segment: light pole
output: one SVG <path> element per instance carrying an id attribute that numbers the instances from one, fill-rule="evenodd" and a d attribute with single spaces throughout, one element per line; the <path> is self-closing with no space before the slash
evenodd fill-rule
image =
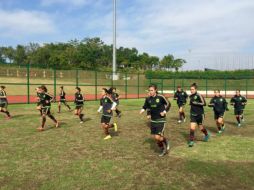
<path id="1" fill-rule="evenodd" d="M 115 80 L 117 80 L 116 73 L 116 0 L 113 0 L 113 64 L 112 64 L 113 66 L 112 71 L 113 71 L 112 75 L 112 79 Z"/>

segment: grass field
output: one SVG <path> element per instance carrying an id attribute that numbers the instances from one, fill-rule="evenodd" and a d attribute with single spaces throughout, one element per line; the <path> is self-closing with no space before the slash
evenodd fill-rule
<path id="1" fill-rule="evenodd" d="M 177 125 L 177 108 L 174 101 L 171 110 L 168 115 L 165 134 L 170 139 L 172 148 L 166 157 L 158 157 L 159 150 L 154 142 L 150 137 L 150 132 L 145 115 L 139 117 L 138 113 L 144 100 L 122 100 L 120 107 L 123 111 L 123 116 L 119 119 L 114 118 L 119 127 L 119 131 L 112 139 L 107 141 L 102 140 L 104 136 L 100 126 L 100 115 L 96 113 L 98 102 L 93 101 L 85 103 L 85 122 L 81 125 L 78 119 L 64 108 L 61 114 L 56 113 L 56 105 L 51 109 L 56 117 L 61 123 L 61 128 L 57 129 L 53 127 L 53 123 L 48 119 L 47 122 L 48 130 L 41 132 L 36 131 L 41 119 L 34 105 L 10 105 L 9 109 L 13 116 L 12 120 L 6 120 L 0 114 L 0 189 L 52 189 L 56 190 L 71 189 L 168 189 L 173 190 L 190 189 L 235 189 L 239 190 L 246 189 L 254 189 L 254 119 L 253 115 L 254 107 L 254 101 L 250 100 L 245 112 L 246 121 L 242 128 L 236 128 L 232 107 L 226 114 L 226 132 L 220 136 L 215 135 L 217 131 L 213 119 L 213 111 L 206 107 L 206 119 L 205 124 L 212 134 L 211 141 L 202 143 L 202 134 L 196 129 L 196 136 L 197 142 L 193 148 L 188 148 L 187 143 L 189 128 L 189 122 Z M 187 107 L 187 117 L 189 108 Z"/>

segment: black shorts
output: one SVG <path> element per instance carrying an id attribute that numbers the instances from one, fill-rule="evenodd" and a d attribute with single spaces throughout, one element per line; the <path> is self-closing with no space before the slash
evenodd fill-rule
<path id="1" fill-rule="evenodd" d="M 0 105 L 1 108 L 7 108 L 8 107 L 8 103 L 6 102 L 1 102 Z"/>
<path id="2" fill-rule="evenodd" d="M 60 99 L 60 103 L 66 103 L 66 99 Z"/>
<path id="3" fill-rule="evenodd" d="M 199 114 L 201 115 L 192 115 L 190 116 L 191 122 L 192 123 L 197 123 L 197 125 L 203 125 L 204 119 L 204 114 Z"/>
<path id="4" fill-rule="evenodd" d="M 151 134 L 154 135 L 162 135 L 163 137 L 165 125 L 165 122 L 158 122 L 160 123 L 151 122 L 151 129 L 150 127 L 151 131 Z"/>
<path id="5" fill-rule="evenodd" d="M 110 116 L 106 116 L 102 115 L 101 119 L 101 123 L 109 124 L 111 119 L 111 117 Z"/>
<path id="6" fill-rule="evenodd" d="M 51 114 L 50 109 L 50 107 L 43 107 L 42 109 L 41 107 L 42 114 L 48 115 Z"/>
<path id="7" fill-rule="evenodd" d="M 220 118 L 223 118 L 224 116 L 224 112 L 214 112 L 214 119 L 216 120 Z"/>
<path id="8" fill-rule="evenodd" d="M 243 114 L 243 110 L 234 110 L 234 114 L 237 115 L 242 115 Z"/>
<path id="9" fill-rule="evenodd" d="M 75 110 L 76 109 L 83 109 L 83 106 L 85 105 L 81 104 L 76 104 Z"/>

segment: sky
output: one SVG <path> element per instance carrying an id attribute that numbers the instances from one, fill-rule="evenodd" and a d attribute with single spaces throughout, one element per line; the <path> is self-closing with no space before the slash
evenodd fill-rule
<path id="1" fill-rule="evenodd" d="M 187 63 L 183 68 L 184 70 L 210 68 L 225 70 L 225 69 L 254 68 L 254 0 L 140 0 L 117 0 L 117 47 L 121 46 L 130 48 L 135 47 L 141 52 L 146 52 L 161 58 L 165 55 L 172 54 L 176 57 L 186 58 Z M 73 39 L 83 39 L 87 37 L 100 37 L 106 44 L 112 44 L 112 0 L 0 0 L 0 46 L 15 46 L 18 44 L 26 45 L 30 42 L 36 42 L 41 44 L 52 42 L 67 42 Z"/>

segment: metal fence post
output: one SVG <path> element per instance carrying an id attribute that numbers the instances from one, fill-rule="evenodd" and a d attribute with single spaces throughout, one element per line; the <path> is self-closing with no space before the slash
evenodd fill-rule
<path id="1" fill-rule="evenodd" d="M 208 91 L 208 79 L 206 77 L 206 97 L 207 99 Z"/>
<path id="2" fill-rule="evenodd" d="M 164 88 L 163 83 L 164 79 L 161 79 L 161 88 L 162 94 L 164 94 L 163 90 L 164 92 Z"/>
<path id="3" fill-rule="evenodd" d="M 174 74 L 173 86 L 174 84 L 173 89 L 175 90 L 173 90 L 175 93 L 176 89 L 175 91 L 176 85 L 176 79 Z"/>
<path id="4" fill-rule="evenodd" d="M 27 67 L 27 104 L 30 104 L 30 65 L 28 62 Z"/>
<path id="5" fill-rule="evenodd" d="M 246 98 L 248 98 L 248 78 L 246 78 Z"/>
<path id="6" fill-rule="evenodd" d="M 97 84 L 98 86 L 97 81 L 97 71 L 95 69 L 95 100 L 97 100 Z"/>
<path id="7" fill-rule="evenodd" d="M 227 96 L 227 79 L 225 75 L 224 80 L 224 87 L 225 95 L 225 99 Z"/>
<path id="8" fill-rule="evenodd" d="M 128 86 L 127 79 L 127 73 L 125 73 L 125 99 L 127 99 L 127 89 L 128 91 L 127 84 Z"/>
<path id="9" fill-rule="evenodd" d="M 55 66 L 53 70 L 54 84 L 54 95 L 56 98 L 56 70 Z"/>
<path id="10" fill-rule="evenodd" d="M 139 92 L 140 94 L 140 88 L 139 90 L 140 86 L 140 75 L 138 71 L 138 90 L 137 88 L 138 96 L 138 100 L 140 97 Z"/>
<path id="11" fill-rule="evenodd" d="M 76 87 L 80 86 L 79 85 L 79 71 L 80 70 L 76 69 Z"/>

